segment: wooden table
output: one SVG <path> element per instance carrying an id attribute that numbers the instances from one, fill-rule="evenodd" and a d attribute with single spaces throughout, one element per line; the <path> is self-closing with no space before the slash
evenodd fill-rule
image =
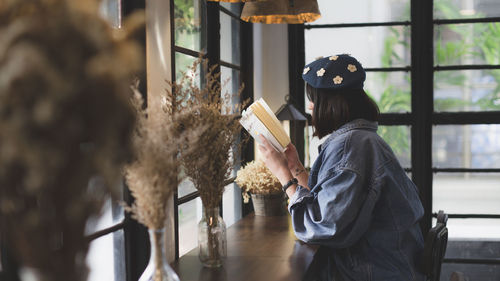
<path id="1" fill-rule="evenodd" d="M 246 281 L 269 280 L 276 281 L 283 280 L 292 281 L 307 280 L 307 276 L 313 271 L 313 261 L 318 249 L 317 246 L 309 245 L 297 240 L 292 229 L 290 216 L 269 217 L 257 216 L 250 214 L 227 229 L 227 257 L 222 267 L 217 269 L 204 268 L 198 258 L 198 248 L 194 249 L 172 264 L 173 269 L 177 272 L 182 281 Z"/>

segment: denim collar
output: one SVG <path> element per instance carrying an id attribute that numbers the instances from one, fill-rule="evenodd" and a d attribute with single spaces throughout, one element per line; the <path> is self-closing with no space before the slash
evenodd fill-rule
<path id="1" fill-rule="evenodd" d="M 343 125 L 338 129 L 332 133 L 327 138 L 318 148 L 318 151 L 321 151 L 324 146 L 325 148 L 327 144 L 340 135 L 341 135 L 349 131 L 356 129 L 364 129 L 368 130 L 377 131 L 378 127 L 378 123 L 373 121 L 371 121 L 364 119 L 355 119 Z"/>

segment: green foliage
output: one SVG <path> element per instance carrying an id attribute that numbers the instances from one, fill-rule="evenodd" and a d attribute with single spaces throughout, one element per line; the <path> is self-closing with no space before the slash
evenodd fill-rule
<path id="1" fill-rule="evenodd" d="M 439 27 L 437 39 L 435 43 L 435 61 L 437 65 L 450 64 L 462 64 L 465 58 L 475 62 L 479 61 L 486 64 L 500 64 L 500 23 L 477 23 L 470 25 L 444 25 Z M 490 93 L 481 97 L 478 101 L 463 100 L 456 98 L 443 98 L 435 100 L 435 111 L 445 111 L 461 109 L 465 109 L 469 107 L 474 107 L 480 110 L 500 110 L 500 70 L 485 70 L 485 73 L 492 76 L 496 84 L 495 89 Z M 457 7 L 449 0 L 438 0 L 434 2 L 436 14 L 445 18 L 481 17 L 485 15 L 478 14 L 471 16 L 466 16 L 462 15 Z M 442 71 L 435 73 L 435 81 L 444 82 L 448 85 L 455 86 L 461 88 L 465 87 L 466 78 L 464 74 L 455 72 Z M 451 32 L 455 34 L 454 40 L 445 42 L 439 39 L 441 34 Z"/>
<path id="2" fill-rule="evenodd" d="M 409 152 L 410 147 L 409 140 L 409 131 L 407 127 L 399 126 L 382 126 L 378 128 L 378 132 L 390 146 L 399 159 L 408 157 L 410 153 Z"/>
<path id="3" fill-rule="evenodd" d="M 435 42 L 435 64 L 439 65 L 448 64 L 460 64 L 461 60 L 466 56 L 469 56 L 472 52 L 471 50 L 474 44 L 466 43 L 464 39 L 456 41 L 450 42 L 444 42 L 438 39 Z"/>
<path id="4" fill-rule="evenodd" d="M 476 39 L 478 44 L 484 56 L 485 62 L 489 64 L 500 64 L 500 23 L 489 23 L 487 24 L 481 24 L 485 26 L 484 30 Z M 500 70 L 496 69 L 491 70 L 487 70 L 486 72 L 493 77 L 496 83 L 495 89 L 489 94 L 480 99 L 476 103 L 481 110 L 500 110 Z"/>
<path id="5" fill-rule="evenodd" d="M 202 37 L 204 23 L 203 22 L 205 7 L 205 1 L 189 0 L 174 0 L 174 11 L 175 33 L 175 45 L 196 51 L 201 51 L 202 46 L 203 35 Z M 176 77 L 181 77 L 186 73 L 184 73 L 193 63 L 197 59 L 190 56 L 184 55 L 180 53 L 176 53 L 175 59 L 176 69 Z"/>
<path id="6" fill-rule="evenodd" d="M 381 112 L 385 113 L 390 112 L 407 112 L 411 111 L 411 95 L 409 90 L 404 90 L 394 86 L 389 80 L 389 73 L 385 72 L 381 72 L 375 74 L 380 84 L 385 86 L 385 88 L 377 99 L 367 91 L 367 92 L 377 104 Z M 383 67 L 389 67 L 400 64 L 405 64 L 405 60 L 396 51 L 397 48 L 407 49 L 409 46 L 409 34 L 405 33 L 406 29 L 401 30 L 401 28 L 389 27 L 389 35 L 385 38 L 384 47 L 381 60 Z M 391 147 L 400 158 L 408 155 L 409 145 L 408 131 L 405 127 L 397 126 L 381 126 L 378 131 L 381 136 Z"/>
<path id="7" fill-rule="evenodd" d="M 434 0 L 434 7 L 435 17 L 440 18 L 446 18 L 450 19 L 452 18 L 454 19 L 463 17 L 460 13 L 455 4 L 453 3 L 449 0 Z"/>
<path id="8" fill-rule="evenodd" d="M 483 61 L 487 64 L 500 64 L 500 23 L 475 23 L 477 24 L 441 25 L 437 26 L 434 46 L 435 55 L 434 59 L 436 65 L 444 65 L 463 64 L 465 59 L 473 61 Z M 434 111 L 448 111 L 473 107 L 482 110 L 500 110 L 500 69 L 483 70 L 494 79 L 496 86 L 492 92 L 475 101 L 471 101 L 453 97 L 441 98 L 436 98 L 434 102 Z M 377 103 L 381 112 L 411 112 L 411 93 L 390 84 L 388 73 L 375 73 L 380 84 L 386 86 L 379 99 L 374 99 Z M 383 67 L 390 67 L 397 64 L 405 64 L 404 59 L 395 51 L 399 48 L 409 48 L 408 34 L 401 35 L 401 31 L 393 26 L 385 40 L 381 61 Z M 379 134 L 384 138 L 399 156 L 405 155 L 409 148 L 409 141 L 407 128 L 400 126 L 382 126 L 379 130 Z M 435 90 L 444 85 L 463 89 L 467 78 L 464 71 L 439 71 L 434 73 Z M 436 17 L 449 19 L 473 17 L 481 17 L 482 15 L 465 16 L 461 14 L 458 7 L 450 0 L 434 0 L 434 9 Z M 442 40 L 445 34 L 447 38 L 453 38 L 446 41 Z M 409 8 L 404 10 L 409 14 Z"/>
<path id="9" fill-rule="evenodd" d="M 188 33 L 192 33 L 200 31 L 200 25 L 198 21 L 198 24 L 195 17 L 195 13 L 194 2 L 197 1 L 189 0 L 174 0 L 174 10 L 175 26 L 176 38 L 178 38 L 178 35 L 183 32 Z"/>

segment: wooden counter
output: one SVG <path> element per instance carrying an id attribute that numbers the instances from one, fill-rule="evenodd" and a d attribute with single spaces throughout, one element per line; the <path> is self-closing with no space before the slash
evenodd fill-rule
<path id="1" fill-rule="evenodd" d="M 198 248 L 194 249 L 172 264 L 173 269 L 177 272 L 182 281 L 242 281 L 269 280 L 276 281 L 283 280 L 292 281 L 307 280 L 306 276 L 311 274 L 314 257 L 317 252 L 318 246 L 309 245 L 297 240 L 292 229 L 290 216 L 270 217 L 256 216 L 250 214 L 227 229 L 227 257 L 223 266 L 217 269 L 204 268 L 198 258 Z"/>

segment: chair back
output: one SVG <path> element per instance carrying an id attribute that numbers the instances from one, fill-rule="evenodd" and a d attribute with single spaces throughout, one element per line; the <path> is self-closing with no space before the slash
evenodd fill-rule
<path id="1" fill-rule="evenodd" d="M 422 270 L 427 277 L 427 281 L 439 281 L 440 277 L 441 269 L 442 262 L 446 251 L 448 239 L 448 230 L 446 226 L 448 217 L 441 209 L 438 213 L 436 225 L 432 228 L 429 231 L 426 238 L 424 248 L 422 259 Z"/>

